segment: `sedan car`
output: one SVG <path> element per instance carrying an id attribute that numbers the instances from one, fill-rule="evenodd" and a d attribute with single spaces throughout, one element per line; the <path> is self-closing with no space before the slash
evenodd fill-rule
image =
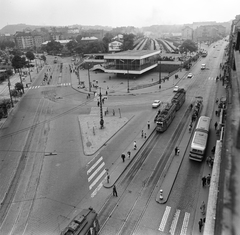
<path id="1" fill-rule="evenodd" d="M 174 86 L 173 91 L 173 92 L 177 92 L 179 90 L 179 86 Z"/>
<path id="2" fill-rule="evenodd" d="M 187 76 L 187 78 L 192 78 L 193 76 L 192 72 L 191 74 L 190 72 Z"/>
<path id="3" fill-rule="evenodd" d="M 156 108 L 160 106 L 162 102 L 159 100 L 154 100 L 153 105 L 152 103 L 152 108 Z"/>

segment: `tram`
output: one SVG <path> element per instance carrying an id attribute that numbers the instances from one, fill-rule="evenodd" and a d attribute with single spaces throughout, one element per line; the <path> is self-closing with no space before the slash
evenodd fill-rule
<path id="1" fill-rule="evenodd" d="M 182 88 L 183 89 L 179 89 L 172 99 L 171 102 L 176 104 L 176 111 L 178 111 L 181 107 L 185 101 L 186 91 Z"/>
<path id="2" fill-rule="evenodd" d="M 164 132 L 168 127 L 170 125 L 176 114 L 176 104 L 174 103 L 169 103 L 171 104 L 167 104 L 166 106 L 161 112 L 158 116 L 156 120 L 157 128 L 156 126 L 156 131 L 159 132 Z"/>
<path id="3" fill-rule="evenodd" d="M 201 162 L 203 159 L 207 144 L 208 137 L 210 124 L 210 117 L 205 116 L 201 116 L 198 121 L 193 138 L 191 143 L 191 147 L 189 157 L 192 161 L 193 160 Z"/>
<path id="4" fill-rule="evenodd" d="M 69 224 L 64 230 L 61 234 L 62 235 L 95 235 L 99 233 L 100 228 L 98 220 L 96 211 L 91 208 L 87 208 L 89 209 L 83 209 Z"/>

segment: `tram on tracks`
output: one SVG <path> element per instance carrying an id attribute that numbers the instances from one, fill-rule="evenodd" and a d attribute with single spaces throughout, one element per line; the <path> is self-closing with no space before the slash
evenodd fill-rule
<path id="1" fill-rule="evenodd" d="M 207 142 L 209 133 L 210 121 L 211 120 L 210 117 L 205 116 L 201 116 L 198 121 L 193 137 L 191 144 L 191 146 L 189 156 L 190 159 L 193 160 L 201 162 L 203 159 L 205 151 L 207 146 Z"/>
<path id="2" fill-rule="evenodd" d="M 181 89 L 177 91 L 177 92 L 174 96 L 171 101 L 171 103 L 168 103 L 165 108 L 161 111 L 159 110 L 154 120 L 155 121 L 157 125 L 156 127 L 156 131 L 160 133 L 166 131 L 168 127 L 171 123 L 175 116 L 177 111 L 179 110 L 185 101 L 186 91 L 183 89 Z"/>
<path id="3" fill-rule="evenodd" d="M 99 233 L 100 228 L 96 211 L 91 208 L 87 208 L 89 209 L 83 209 L 69 224 L 61 233 L 61 235 L 95 235 Z"/>

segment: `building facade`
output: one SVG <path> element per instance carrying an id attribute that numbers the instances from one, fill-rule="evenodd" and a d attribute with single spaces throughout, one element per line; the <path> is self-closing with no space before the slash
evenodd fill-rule
<path id="1" fill-rule="evenodd" d="M 186 27 L 182 29 L 182 39 L 185 40 L 193 40 L 193 29 L 188 26 L 186 26 Z"/>

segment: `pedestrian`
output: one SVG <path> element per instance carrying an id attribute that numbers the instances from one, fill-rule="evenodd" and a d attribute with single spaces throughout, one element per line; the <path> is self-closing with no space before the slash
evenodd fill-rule
<path id="1" fill-rule="evenodd" d="M 202 178 L 202 187 L 205 187 L 206 183 L 206 177 L 204 175 Z"/>
<path id="2" fill-rule="evenodd" d="M 210 186 L 211 178 L 210 174 L 208 174 L 207 178 L 206 176 L 207 185 Z"/>
<path id="3" fill-rule="evenodd" d="M 175 155 L 179 154 L 178 153 L 178 147 L 175 147 Z"/>
<path id="4" fill-rule="evenodd" d="M 144 138 L 145 138 L 146 140 L 147 136 L 145 132 Z"/>
<path id="5" fill-rule="evenodd" d="M 115 110 L 113 108 L 113 116 L 115 116 Z"/>
<path id="6" fill-rule="evenodd" d="M 219 100 L 219 99 L 217 97 L 216 102 L 217 105 Z"/>
<path id="7" fill-rule="evenodd" d="M 133 144 L 134 150 L 138 149 L 137 148 L 137 145 L 135 140 Z"/>
<path id="8" fill-rule="evenodd" d="M 121 157 L 123 161 L 124 163 L 125 161 L 125 155 L 126 154 L 122 153 Z"/>
<path id="9" fill-rule="evenodd" d="M 148 129 L 150 129 L 150 121 L 147 122 Z"/>
<path id="10" fill-rule="evenodd" d="M 161 89 L 161 83 L 159 86 L 159 89 Z"/>
<path id="11" fill-rule="evenodd" d="M 102 104 L 104 104 L 104 99 L 102 99 Z"/>
<path id="12" fill-rule="evenodd" d="M 202 215 L 206 215 L 205 214 L 206 207 L 204 201 L 202 201 L 202 203 L 200 207 L 200 208 Z"/>
<path id="13" fill-rule="evenodd" d="M 98 100 L 97 105 L 99 108 L 100 103 Z"/>
<path id="14" fill-rule="evenodd" d="M 216 116 L 218 116 L 218 110 L 216 110 L 215 113 Z"/>
<path id="15" fill-rule="evenodd" d="M 109 183 L 110 179 L 110 177 L 108 173 L 107 174 L 107 183 Z"/>
<path id="16" fill-rule="evenodd" d="M 207 165 L 210 167 L 210 165 L 212 157 L 210 156 L 208 156 L 206 160 Z"/>
<path id="17" fill-rule="evenodd" d="M 115 184 L 113 186 L 113 196 L 119 197 L 118 196 Z"/>
<path id="18" fill-rule="evenodd" d="M 199 232 L 201 232 L 203 225 L 203 223 L 202 218 L 201 218 L 198 223 L 199 225 Z"/>
<path id="19" fill-rule="evenodd" d="M 216 131 L 218 124 L 216 121 L 214 125 Z"/>
<path id="20" fill-rule="evenodd" d="M 144 133 L 142 129 L 141 135 L 142 139 L 144 137 Z"/>
<path id="21" fill-rule="evenodd" d="M 108 95 L 108 92 L 106 90 L 106 95 Z"/>
<path id="22" fill-rule="evenodd" d="M 131 153 L 129 150 L 127 153 L 128 155 L 129 160 L 130 159 Z"/>

